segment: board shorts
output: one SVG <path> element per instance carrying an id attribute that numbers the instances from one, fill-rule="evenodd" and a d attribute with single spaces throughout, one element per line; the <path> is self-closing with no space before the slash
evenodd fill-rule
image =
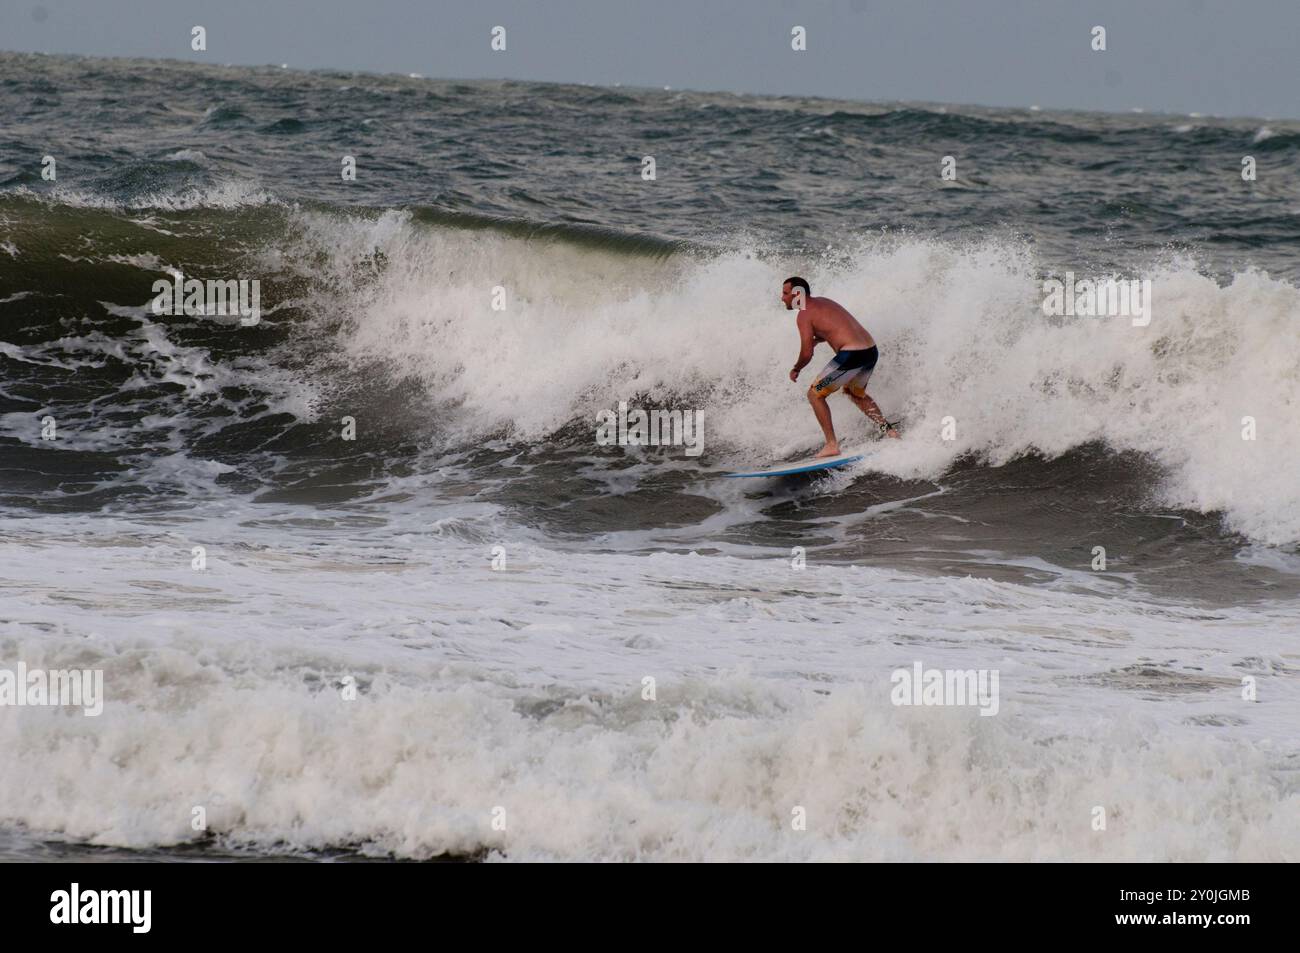
<path id="1" fill-rule="evenodd" d="M 842 388 L 852 395 L 859 397 L 866 395 L 866 387 L 878 359 L 878 351 L 876 345 L 866 349 L 848 350 L 839 351 L 831 361 L 823 368 L 812 387 L 818 397 L 825 397 Z"/>

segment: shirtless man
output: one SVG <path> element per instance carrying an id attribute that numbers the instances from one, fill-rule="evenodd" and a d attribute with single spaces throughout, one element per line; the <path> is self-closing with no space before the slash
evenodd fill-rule
<path id="1" fill-rule="evenodd" d="M 790 381 L 796 381 L 801 370 L 811 361 L 815 345 L 826 341 L 837 353 L 823 369 L 808 391 L 808 397 L 825 437 L 825 445 L 814 458 L 839 456 L 841 452 L 833 427 L 827 396 L 840 389 L 872 420 L 879 425 L 885 436 L 897 439 L 900 435 L 894 426 L 887 421 L 876 403 L 866 392 L 866 385 L 877 362 L 878 352 L 873 338 L 845 308 L 828 298 L 811 296 L 807 280 L 793 276 L 784 281 L 781 299 L 787 310 L 794 310 L 796 304 L 801 305 L 796 322 L 800 334 L 801 346 L 797 362 L 790 372 Z"/>

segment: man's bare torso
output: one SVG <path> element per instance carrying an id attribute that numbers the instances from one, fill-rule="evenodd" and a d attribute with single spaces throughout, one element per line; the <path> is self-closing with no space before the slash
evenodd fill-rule
<path id="1" fill-rule="evenodd" d="M 814 344 L 826 341 L 835 351 L 865 349 L 874 347 L 875 341 L 862 325 L 843 307 L 829 298 L 821 297 L 807 297 L 805 309 L 799 317 L 807 317 L 811 324 Z"/>

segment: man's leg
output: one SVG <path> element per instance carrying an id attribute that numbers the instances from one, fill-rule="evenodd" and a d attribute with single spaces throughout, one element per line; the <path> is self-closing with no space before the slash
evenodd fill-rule
<path id="1" fill-rule="evenodd" d="M 818 422 L 823 431 L 826 443 L 823 448 L 814 457 L 818 458 L 836 456 L 841 453 L 833 428 L 831 412 L 825 397 L 819 395 L 814 388 L 809 388 L 807 395 Z"/>
<path id="2" fill-rule="evenodd" d="M 877 404 L 864 390 L 860 396 L 847 388 L 845 392 L 866 416 L 879 425 L 886 428 L 885 432 L 887 437 L 896 438 L 900 436 L 894 428 L 890 426 Z"/>

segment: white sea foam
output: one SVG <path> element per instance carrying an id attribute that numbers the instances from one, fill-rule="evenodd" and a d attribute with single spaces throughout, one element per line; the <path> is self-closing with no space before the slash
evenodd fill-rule
<path id="1" fill-rule="evenodd" d="M 210 829 L 232 843 L 313 848 L 355 844 L 409 858 L 492 849 L 511 859 L 943 859 L 1298 860 L 1300 795 L 1284 765 L 1295 753 L 1295 660 L 1282 633 L 1295 626 L 1294 605 L 1216 613 L 981 580 L 920 577 L 890 570 L 813 566 L 796 575 L 784 560 L 554 553 L 525 540 L 510 543 L 507 569 L 493 573 L 488 548 L 420 527 L 476 519 L 493 533 L 523 535 L 477 504 L 455 504 L 373 533 L 303 529 L 291 511 L 225 504 L 208 515 L 145 528 L 115 519 L 46 519 L 38 529 L 6 526 L 0 561 L 7 610 L 0 626 L 0 661 L 105 670 L 106 711 L 92 723 L 49 710 L 0 711 L 0 748 L 25 770 L 0 773 L 0 823 L 104 845 L 146 847 L 193 839 L 192 808 L 205 807 Z M 912 664 L 1001 670 L 1001 711 L 989 719 L 973 710 L 890 706 L 890 670 Z M 1259 678 L 1260 703 L 1240 699 L 1240 675 Z M 356 701 L 343 700 L 338 686 L 350 674 L 360 687 Z M 192 546 L 207 546 L 207 570 L 190 569 Z M 807 831 L 791 829 L 794 809 L 806 810 Z M 1106 831 L 1092 830 L 1095 807 L 1106 809 Z M 645 676 L 657 679 L 655 701 L 642 697 Z M 505 831 L 491 827 L 495 809 L 504 808 Z"/>
<path id="2" fill-rule="evenodd" d="M 181 149 L 164 157 L 164 161 L 187 161 L 206 165 L 208 160 L 205 154 L 199 150 L 185 149 Z"/>
<path id="3" fill-rule="evenodd" d="M 1277 545 L 1300 539 L 1300 420 L 1290 409 L 1300 404 L 1300 289 L 1251 269 L 1220 285 L 1185 260 L 1157 264 L 1142 273 L 1153 282 L 1153 319 L 1139 328 L 1128 318 L 1045 318 L 1040 277 L 1027 249 L 995 242 L 959 247 L 921 240 L 866 245 L 846 263 L 770 262 L 741 251 L 706 260 L 673 259 L 668 264 L 558 243 L 527 242 L 482 231 L 419 227 L 397 212 L 370 221 L 304 216 L 304 244 L 327 253 L 328 298 L 316 303 L 324 314 L 344 309 L 352 319 L 340 343 L 353 355 L 423 381 L 430 395 L 449 406 L 445 422 L 468 440 L 505 429 L 528 441 L 641 393 L 652 403 L 706 408 L 713 447 L 764 460 L 815 446 L 819 434 L 803 396 L 829 352 L 823 347 L 796 386 L 785 377 L 798 349 L 792 316 L 777 303 L 780 279 L 796 271 L 855 313 L 878 340 L 882 356 L 870 389 L 887 414 L 907 419 L 907 439 L 874 452 L 871 467 L 901 476 L 935 477 L 967 453 L 999 465 L 1029 451 L 1053 456 L 1092 441 L 1149 456 L 1165 473 L 1152 495 L 1168 505 L 1225 513 L 1231 528 L 1259 541 Z M 340 301 L 336 290 L 357 279 L 356 263 L 379 251 L 388 264 L 378 283 L 367 281 Z M 860 440 L 870 426 L 848 402 L 831 398 L 841 435 Z M 507 310 L 492 311 L 492 288 L 506 288 Z M 955 423 L 955 440 L 942 439 L 947 417 Z M 1257 439 L 1242 437 L 1252 419 Z"/>
<path id="4" fill-rule="evenodd" d="M 20 194 L 52 204 L 88 209 L 185 211 L 206 208 L 229 209 L 277 204 L 279 200 L 267 190 L 252 182 L 240 179 L 223 179 L 209 185 L 196 185 L 138 195 L 122 199 L 93 190 L 60 185 L 47 191 L 36 192 L 22 186 L 9 191 L 13 194 Z"/>

